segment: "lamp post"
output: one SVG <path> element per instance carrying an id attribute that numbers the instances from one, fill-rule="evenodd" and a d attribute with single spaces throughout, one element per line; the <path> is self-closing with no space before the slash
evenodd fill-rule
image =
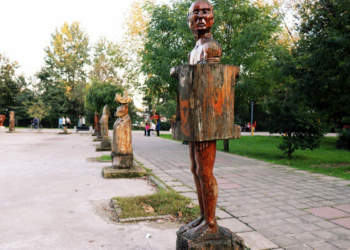
<path id="1" fill-rule="evenodd" d="M 251 131 L 251 138 L 253 135 L 253 110 L 254 102 L 252 98 L 251 101 L 251 123 L 250 127 Z"/>

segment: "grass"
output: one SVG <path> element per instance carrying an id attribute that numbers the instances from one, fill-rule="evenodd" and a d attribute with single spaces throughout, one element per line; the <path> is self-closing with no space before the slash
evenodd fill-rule
<path id="1" fill-rule="evenodd" d="M 252 137 L 243 135 L 241 139 L 234 140 L 230 140 L 229 145 L 229 149 L 230 153 L 277 164 L 285 165 L 299 169 L 317 173 L 319 173 L 350 180 L 350 151 L 336 149 L 336 144 L 337 138 L 333 137 L 325 137 L 321 143 L 321 147 L 312 151 L 308 149 L 304 151 L 302 150 L 298 150 L 292 154 L 292 158 L 290 161 L 283 152 L 276 147 L 282 143 L 283 138 L 276 136 L 256 136 Z M 217 150 L 223 150 L 223 141 L 219 140 L 217 143 Z M 170 139 L 172 135 L 159 135 L 164 138 Z"/>
<path id="2" fill-rule="evenodd" d="M 97 157 L 96 159 L 101 162 L 108 162 L 112 161 L 112 157 L 109 155 L 102 155 L 101 157 Z"/>
<path id="3" fill-rule="evenodd" d="M 187 205 L 191 204 L 191 199 L 180 195 L 180 194 L 172 190 L 168 191 L 160 190 L 154 194 L 146 196 L 128 197 L 116 197 L 112 199 L 117 199 L 118 205 L 122 211 L 120 218 L 143 217 L 157 215 L 171 215 L 178 218 L 180 220 L 186 222 L 191 221 L 198 217 L 199 213 L 199 208 L 196 204 L 193 208 L 187 207 Z M 145 205 L 154 208 L 154 214 L 147 213 L 144 208 Z"/>

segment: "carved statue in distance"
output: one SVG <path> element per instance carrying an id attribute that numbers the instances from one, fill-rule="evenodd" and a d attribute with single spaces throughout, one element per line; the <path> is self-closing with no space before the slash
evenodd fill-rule
<path id="1" fill-rule="evenodd" d="M 115 114 L 118 118 L 114 124 L 113 131 L 112 154 L 111 152 L 112 160 L 112 167 L 115 168 L 122 169 L 131 168 L 133 165 L 133 156 L 131 126 L 132 124 L 131 119 L 128 113 L 128 104 L 131 100 L 131 99 L 126 92 L 123 98 L 120 94 L 116 94 L 115 101 L 121 104 L 118 108 Z"/>
<path id="2" fill-rule="evenodd" d="M 109 108 L 106 104 L 103 110 L 102 116 L 100 120 L 100 125 L 102 137 L 101 147 L 110 147 L 111 145 L 109 139 L 108 128 L 109 112 Z"/>
<path id="3" fill-rule="evenodd" d="M 10 117 L 9 124 L 9 130 L 10 132 L 14 132 L 15 130 L 15 113 L 14 111 L 10 111 L 9 113 Z"/>
<path id="4" fill-rule="evenodd" d="M 99 138 L 101 137 L 100 128 L 99 119 L 100 121 L 100 114 L 99 116 L 97 112 L 95 112 L 94 121 L 94 132 L 98 139 Z"/>
<path id="5" fill-rule="evenodd" d="M 3 127 L 3 124 L 6 119 L 6 116 L 2 114 L 0 114 L 0 127 Z"/>

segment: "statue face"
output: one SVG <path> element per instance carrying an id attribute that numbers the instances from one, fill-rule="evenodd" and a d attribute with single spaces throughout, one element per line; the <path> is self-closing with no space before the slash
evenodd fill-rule
<path id="1" fill-rule="evenodd" d="M 192 4 L 189 11 L 188 20 L 188 24 L 192 31 L 195 32 L 209 32 L 214 22 L 214 15 L 212 9 L 209 5 L 208 2 L 197 1 Z"/>
<path id="2" fill-rule="evenodd" d="M 120 117 L 122 117 L 128 114 L 128 106 L 127 104 L 125 105 L 121 105 L 121 106 L 117 108 L 117 110 L 115 114 L 115 116 Z"/>

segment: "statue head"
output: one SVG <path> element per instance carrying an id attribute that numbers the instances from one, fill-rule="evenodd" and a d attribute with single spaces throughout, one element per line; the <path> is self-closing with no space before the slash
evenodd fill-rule
<path id="1" fill-rule="evenodd" d="M 120 103 L 122 104 L 121 106 L 117 108 L 117 110 L 115 114 L 115 116 L 120 117 L 122 117 L 128 114 L 128 103 L 131 102 L 131 97 L 129 97 L 127 92 L 126 91 L 124 97 L 117 93 L 115 99 L 115 101 Z"/>
<path id="2" fill-rule="evenodd" d="M 196 39 L 197 38 L 199 33 L 206 33 L 210 34 L 210 30 L 214 22 L 214 16 L 213 5 L 207 0 L 197 0 L 191 4 L 188 14 L 188 24 L 194 35 Z"/>
<path id="3" fill-rule="evenodd" d="M 121 106 L 117 108 L 117 110 L 115 114 L 115 116 L 120 117 L 122 117 L 128 114 L 128 104 L 122 104 Z"/>

